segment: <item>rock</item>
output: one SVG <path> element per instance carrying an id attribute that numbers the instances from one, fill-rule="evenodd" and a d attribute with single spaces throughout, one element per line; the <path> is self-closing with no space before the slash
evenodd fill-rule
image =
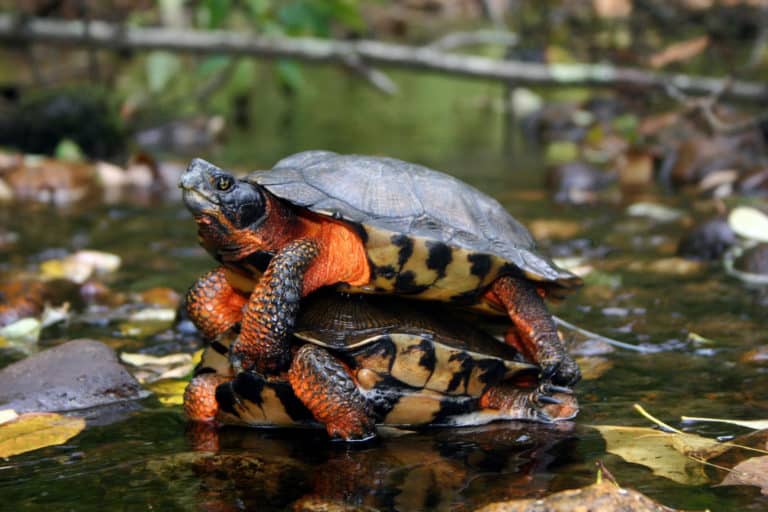
<path id="1" fill-rule="evenodd" d="M 727 219 L 719 217 L 708 220 L 695 226 L 683 235 L 678 245 L 677 255 L 685 258 L 705 261 L 710 260 L 719 260 L 729 248 L 737 243 L 737 238 Z"/>
<path id="2" fill-rule="evenodd" d="M 104 344 L 93 340 L 81 339 L 71 341 L 36 354 L 0 370 L 0 409 L 13 409 L 19 413 L 30 412 L 65 411 L 83 409 L 146 397 L 150 393 L 141 387 L 134 377 L 119 364 L 115 352 Z"/>
<path id="3" fill-rule="evenodd" d="M 744 251 L 742 255 L 735 260 L 734 267 L 738 270 L 753 274 L 768 275 L 768 243 L 760 243 Z"/>

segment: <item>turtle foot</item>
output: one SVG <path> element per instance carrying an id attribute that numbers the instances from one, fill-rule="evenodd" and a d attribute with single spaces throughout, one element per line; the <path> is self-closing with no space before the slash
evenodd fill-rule
<path id="1" fill-rule="evenodd" d="M 370 404 L 360 393 L 345 366 L 323 349 L 312 345 L 305 345 L 298 350 L 289 371 L 289 380 L 296 395 L 312 413 L 316 420 L 324 424 L 331 438 L 346 441 L 366 441 L 375 437 L 375 426 Z"/>

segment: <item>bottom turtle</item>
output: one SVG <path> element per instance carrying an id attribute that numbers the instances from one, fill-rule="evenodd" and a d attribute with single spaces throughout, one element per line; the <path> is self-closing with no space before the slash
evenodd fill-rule
<path id="1" fill-rule="evenodd" d="M 236 329 L 231 329 L 208 347 L 185 394 L 185 411 L 194 420 L 250 425 L 293 426 L 323 423 L 331 437 L 349 441 L 371 439 L 375 434 L 375 424 L 406 426 L 427 425 L 455 426 L 484 424 L 496 420 L 527 420 L 550 422 L 572 419 L 578 412 L 577 400 L 564 388 L 555 388 L 552 396 L 535 387 L 539 367 L 528 362 L 516 351 L 470 323 L 427 304 L 404 300 L 396 301 L 375 296 L 345 295 L 330 292 L 311 295 L 303 305 L 293 334 L 291 367 L 286 373 L 267 378 L 253 371 L 241 372 L 235 376 L 227 356 L 229 346 L 237 337 Z"/>

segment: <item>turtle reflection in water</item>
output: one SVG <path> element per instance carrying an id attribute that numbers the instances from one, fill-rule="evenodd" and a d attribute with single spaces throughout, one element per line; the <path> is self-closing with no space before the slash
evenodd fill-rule
<path id="1" fill-rule="evenodd" d="M 516 419 L 550 422 L 572 419 L 579 409 L 572 394 L 558 392 L 551 396 L 536 391 L 538 366 L 525 361 L 516 350 L 473 325 L 473 316 L 459 321 L 456 312 L 436 309 L 434 305 L 405 300 L 394 301 L 382 297 L 340 294 L 328 291 L 315 294 L 303 302 L 293 336 L 292 350 L 297 353 L 312 349 L 316 368 L 325 373 L 324 379 L 353 383 L 345 389 L 345 403 L 334 403 L 323 387 L 301 390 L 303 396 L 327 403 L 327 409 L 306 407 L 295 395 L 294 389 L 304 383 L 289 382 L 285 374 L 267 378 L 253 371 L 234 373 L 227 356 L 229 346 L 238 333 L 233 328 L 208 347 L 185 396 L 185 409 L 192 419 L 251 425 L 292 426 L 324 423 L 330 436 L 347 440 L 364 440 L 374 434 L 373 424 L 458 426 L 483 424 L 491 421 Z M 350 402 L 365 415 L 345 415 L 344 404 Z M 359 431 L 372 433 L 359 439 L 347 433 Z M 346 424 L 363 420 L 364 425 Z"/>

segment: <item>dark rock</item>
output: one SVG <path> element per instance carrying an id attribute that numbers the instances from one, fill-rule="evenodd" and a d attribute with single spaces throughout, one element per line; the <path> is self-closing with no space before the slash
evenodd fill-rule
<path id="1" fill-rule="evenodd" d="M 686 258 L 705 261 L 710 260 L 718 260 L 731 247 L 737 243 L 736 235 L 725 218 L 718 217 L 706 221 L 695 226 L 685 233 L 678 244 L 677 255 Z"/>
<path id="2" fill-rule="evenodd" d="M 120 365 L 113 350 L 100 342 L 81 338 L 41 352 L 0 370 L 0 408 L 9 408 L 19 412 L 68 411 L 93 407 L 146 397 L 150 393 L 143 389 L 131 374 Z"/>
<path id="3" fill-rule="evenodd" d="M 762 243 L 745 250 L 744 253 L 734 262 L 734 267 L 738 270 L 749 273 L 756 274 L 768 275 L 768 243 Z"/>

